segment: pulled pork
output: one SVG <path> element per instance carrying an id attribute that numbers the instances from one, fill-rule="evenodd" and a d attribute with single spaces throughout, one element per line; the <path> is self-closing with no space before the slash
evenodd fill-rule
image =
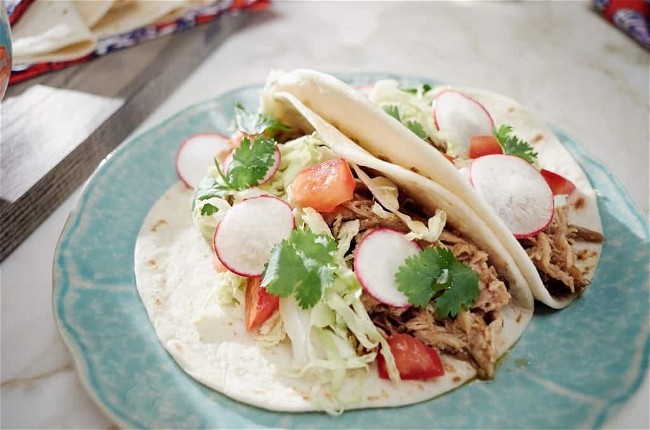
<path id="1" fill-rule="evenodd" d="M 567 221 L 568 206 L 556 207 L 551 222 L 544 231 L 534 236 L 520 240 L 521 244 L 537 268 L 544 283 L 552 294 L 557 295 L 580 292 L 586 288 L 590 282 L 576 265 L 576 256 L 573 250 L 572 245 L 574 240 L 585 240 L 593 242 L 600 242 L 604 240 L 602 234 L 580 227 L 569 225 Z"/>
<path id="2" fill-rule="evenodd" d="M 334 236 L 337 236 L 342 222 L 358 219 L 360 222 L 360 231 L 381 227 L 390 228 L 398 231 L 407 232 L 409 231 L 408 227 L 400 221 L 398 217 L 392 214 L 385 217 L 381 217 L 371 211 L 375 201 L 355 193 L 354 198 L 350 201 L 337 206 L 334 211 L 322 214 L 325 221 L 331 229 Z"/>

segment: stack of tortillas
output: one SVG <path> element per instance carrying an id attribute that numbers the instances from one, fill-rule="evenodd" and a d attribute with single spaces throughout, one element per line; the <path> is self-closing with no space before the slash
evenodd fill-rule
<path id="1" fill-rule="evenodd" d="M 59 0 L 35 0 L 12 28 L 14 64 L 68 61 L 83 57 L 93 52 L 99 39 L 128 32 L 148 25 L 175 20 L 192 9 L 214 2 L 214 0 Z"/>

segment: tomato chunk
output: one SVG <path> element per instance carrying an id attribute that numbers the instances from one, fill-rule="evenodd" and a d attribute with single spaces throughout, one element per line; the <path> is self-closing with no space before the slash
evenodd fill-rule
<path id="1" fill-rule="evenodd" d="M 401 379 L 408 380 L 424 380 L 444 375 L 444 368 L 438 352 L 434 349 L 426 345 L 414 337 L 407 334 L 394 334 L 388 339 L 388 343 L 395 360 Z M 379 377 L 383 379 L 389 379 L 385 361 L 382 354 L 377 355 Z"/>
<path id="2" fill-rule="evenodd" d="M 558 174 L 548 170 L 542 169 L 540 172 L 545 179 L 552 191 L 553 195 L 560 195 L 565 194 L 570 195 L 577 188 L 571 181 L 564 177 Z"/>
<path id="3" fill-rule="evenodd" d="M 267 292 L 265 287 L 261 286 L 262 276 L 248 278 L 245 299 L 245 314 L 246 330 L 251 331 L 260 327 L 279 307 L 279 297 L 274 296 Z"/>
<path id="4" fill-rule="evenodd" d="M 481 156 L 493 154 L 502 154 L 503 152 L 502 148 L 499 143 L 495 136 L 488 135 L 475 135 L 477 136 L 472 136 L 470 142 L 469 155 L 472 159 L 481 157 Z"/>
<path id="5" fill-rule="evenodd" d="M 319 212 L 330 212 L 337 206 L 352 199 L 354 193 L 355 181 L 349 166 L 345 160 L 339 158 L 327 161 L 310 166 L 300 171 L 292 183 L 291 186 L 292 193 L 298 204 L 304 207 L 310 207 Z"/>

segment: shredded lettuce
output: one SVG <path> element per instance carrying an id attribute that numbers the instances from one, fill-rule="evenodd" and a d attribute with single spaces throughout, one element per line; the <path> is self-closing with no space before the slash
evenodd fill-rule
<path id="1" fill-rule="evenodd" d="M 438 135 L 434 125 L 432 107 L 433 95 L 432 91 L 422 91 L 408 92 L 401 89 L 398 82 L 394 80 L 381 80 L 376 82 L 369 94 L 369 99 L 377 104 L 381 107 L 389 112 L 393 112 L 393 116 L 409 128 L 409 124 L 417 124 L 422 127 L 421 131 L 425 136 L 433 139 Z"/>
<path id="2" fill-rule="evenodd" d="M 375 206 L 371 209 L 380 216 L 384 217 L 388 216 L 385 210 L 396 216 L 408 226 L 411 231 L 405 236 L 410 240 L 424 240 L 430 242 L 435 242 L 439 237 L 446 223 L 446 212 L 437 209 L 433 217 L 430 217 L 426 225 L 420 221 L 414 220 L 409 216 L 399 211 L 398 190 L 397 186 L 387 178 L 379 176 L 380 177 L 371 178 L 364 172 L 355 165 L 351 165 L 358 177 L 368 188 L 376 199 L 384 208 Z"/>
<path id="3" fill-rule="evenodd" d="M 272 316 L 261 325 L 255 338 L 263 347 L 272 347 L 282 342 L 287 337 L 283 322 L 279 311 L 276 311 Z"/>
<path id="4" fill-rule="evenodd" d="M 374 325 L 361 301 L 361 288 L 354 273 L 346 267 L 341 267 L 336 271 L 334 282 L 323 293 L 323 297 L 317 305 L 308 310 L 302 309 L 293 297 L 280 299 L 280 311 L 287 335 L 291 341 L 294 368 L 297 376 L 308 374 L 315 376 L 321 381 L 322 390 L 329 393 L 342 405 L 352 402 L 347 392 L 342 399 L 340 391 L 348 371 L 359 370 L 368 371 L 370 364 L 375 361 L 377 352 L 380 347 L 386 359 L 389 374 L 393 380 L 399 380 L 399 374 L 387 343 Z M 361 355 L 356 352 L 360 344 L 368 351 Z"/>
<path id="5" fill-rule="evenodd" d="M 216 299 L 219 304 L 229 306 L 233 306 L 243 304 L 245 301 L 246 278 L 240 276 L 226 270 L 217 274 L 216 284 L 219 286 L 216 292 Z"/>

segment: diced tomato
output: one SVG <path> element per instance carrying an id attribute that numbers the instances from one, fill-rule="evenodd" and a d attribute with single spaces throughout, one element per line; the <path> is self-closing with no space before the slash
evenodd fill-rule
<path id="1" fill-rule="evenodd" d="M 245 299 L 245 313 L 246 329 L 250 331 L 260 327 L 279 307 L 279 297 L 274 296 L 267 292 L 265 287 L 261 286 L 261 276 L 248 278 Z"/>
<path id="2" fill-rule="evenodd" d="M 426 345 L 414 337 L 407 334 L 394 334 L 387 340 L 395 360 L 401 379 L 408 380 L 423 380 L 444 375 L 444 368 L 438 352 L 434 349 Z M 378 354 L 378 372 L 381 379 L 389 379 L 385 361 L 382 354 Z"/>
<path id="3" fill-rule="evenodd" d="M 558 174 L 548 170 L 541 169 L 540 173 L 542 174 L 552 191 L 553 195 L 572 194 L 576 187 L 571 181 L 564 177 Z"/>
<path id="4" fill-rule="evenodd" d="M 337 206 L 352 199 L 355 187 L 355 181 L 349 166 L 345 160 L 338 158 L 310 166 L 300 171 L 292 183 L 291 188 L 293 196 L 300 206 L 312 208 L 319 212 L 330 212 Z"/>
<path id="5" fill-rule="evenodd" d="M 470 158 L 474 159 L 485 155 L 496 154 L 502 154 L 503 152 L 502 148 L 499 143 L 495 136 L 487 135 L 477 135 L 471 137 L 470 143 L 469 154 Z"/>

